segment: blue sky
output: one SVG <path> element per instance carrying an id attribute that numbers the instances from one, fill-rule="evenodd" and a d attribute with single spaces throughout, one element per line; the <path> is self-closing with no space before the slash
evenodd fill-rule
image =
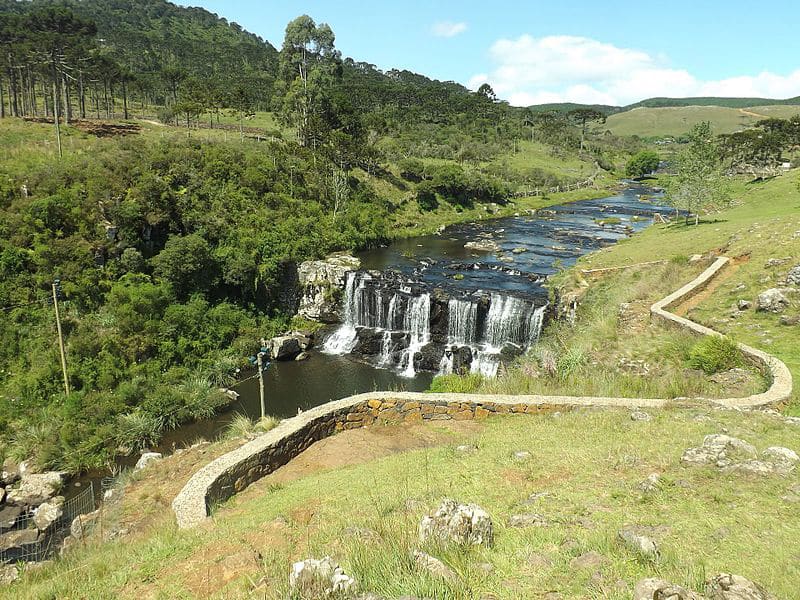
<path id="1" fill-rule="evenodd" d="M 685 96 L 696 95 L 790 97 L 800 95 L 800 2 L 785 0 L 767 2 L 680 0 L 647 3 L 618 0 L 526 1 L 501 0 L 470 2 L 411 0 L 385 3 L 356 0 L 320 1 L 222 0 L 198 0 L 179 4 L 201 6 L 233 21 L 280 47 L 286 22 L 301 14 L 308 14 L 319 22 L 328 22 L 337 36 L 337 46 L 343 54 L 384 68 L 405 68 L 442 80 L 454 80 L 474 88 L 487 80 L 501 97 L 517 105 L 563 100 L 623 104 L 654 96 Z"/>

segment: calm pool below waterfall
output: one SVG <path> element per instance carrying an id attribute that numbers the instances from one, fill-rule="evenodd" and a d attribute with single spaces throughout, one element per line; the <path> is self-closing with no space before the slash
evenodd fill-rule
<path id="1" fill-rule="evenodd" d="M 267 413 L 284 418 L 335 399 L 375 390 L 426 391 L 435 373 L 467 370 L 493 375 L 501 358 L 510 358 L 535 343 L 541 329 L 547 297 L 545 277 L 574 264 L 580 256 L 609 245 L 652 224 L 655 213 L 668 214 L 675 210 L 639 199 L 643 194 L 658 198 L 651 189 L 633 185 L 607 198 L 575 202 L 539 210 L 535 214 L 484 220 L 450 226 L 440 234 L 397 241 L 389 246 L 359 253 L 363 270 L 348 276 L 343 325 L 328 329 L 307 362 L 273 362 L 265 374 Z M 249 378 L 236 387 L 241 397 L 225 412 L 208 421 L 190 424 L 166 435 L 159 450 L 167 452 L 201 437 L 210 439 L 218 435 L 238 412 L 257 419 L 260 409 L 257 379 Z M 469 242 L 492 250 L 465 249 Z M 86 484 L 91 475 L 76 481 Z"/>

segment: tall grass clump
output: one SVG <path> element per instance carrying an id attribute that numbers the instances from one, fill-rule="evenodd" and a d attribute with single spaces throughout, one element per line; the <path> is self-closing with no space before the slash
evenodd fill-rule
<path id="1" fill-rule="evenodd" d="M 474 392 L 480 387 L 483 382 L 483 378 L 480 374 L 471 373 L 463 375 L 453 374 L 439 376 L 435 376 L 428 391 L 434 393 L 470 393 Z"/>
<path id="2" fill-rule="evenodd" d="M 712 374 L 731 369 L 742 364 L 742 355 L 736 343 L 727 336 L 714 336 L 705 337 L 694 345 L 690 351 L 688 361 L 691 368 L 701 370 L 708 374 Z"/>

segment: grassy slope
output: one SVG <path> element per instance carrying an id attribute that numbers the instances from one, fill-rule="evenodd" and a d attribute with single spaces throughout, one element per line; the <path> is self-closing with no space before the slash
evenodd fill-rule
<path id="1" fill-rule="evenodd" d="M 30 574 L 12 590 L 12 598 L 285 598 L 290 562 L 312 556 L 331 555 L 368 590 L 393 599 L 405 594 L 442 599 L 471 598 L 522 599 L 557 591 L 565 598 L 629 598 L 632 586 L 640 577 L 659 576 L 697 589 L 705 577 L 721 571 L 733 571 L 757 580 L 783 599 L 799 598 L 795 583 L 800 575 L 793 549 L 800 529 L 797 507 L 781 499 L 788 487 L 800 483 L 800 475 L 758 479 L 722 474 L 710 468 L 684 468 L 679 461 L 682 450 L 723 429 L 763 448 L 772 445 L 800 448 L 800 429 L 783 426 L 773 417 L 714 411 L 660 411 L 650 423 L 633 422 L 625 411 L 575 412 L 560 416 L 506 416 L 491 418 L 479 433 L 456 434 L 443 446 L 386 457 L 371 463 L 324 472 L 281 485 L 256 484 L 260 487 L 218 509 L 210 526 L 186 533 L 175 530 L 158 478 L 176 472 L 172 457 L 149 472 L 148 480 L 130 489 L 123 501 L 122 514 L 145 513 L 150 520 L 127 536 L 102 544 L 93 542 L 54 564 Z M 449 564 L 459 575 L 458 581 L 448 585 L 416 570 L 408 556 L 417 547 L 416 530 L 421 516 L 436 507 L 443 496 L 478 503 L 492 515 L 497 532 L 494 548 L 466 550 L 424 548 Z M 626 523 L 650 527 L 663 552 L 657 564 L 638 557 L 616 542 L 616 531 Z M 544 514 L 551 526 L 516 529 L 505 525 L 509 516 L 528 512 Z M 607 562 L 587 570 L 569 566 L 574 558 L 592 550 L 603 555 Z M 659 492 L 643 496 L 637 485 L 652 472 L 660 472 L 664 481 Z M 353 535 L 354 526 L 378 533 L 366 542 Z M 477 444 L 477 452 L 465 454 L 453 449 L 464 442 Z M 520 462 L 511 456 L 522 449 L 532 452 L 532 459 Z M 526 498 L 541 491 L 549 495 L 526 505 Z M 488 573 L 480 566 L 487 562 L 495 568 Z"/>
<path id="2" fill-rule="evenodd" d="M 638 108 L 609 116 L 605 126 L 615 134 L 620 136 L 635 135 L 646 137 L 677 136 L 686 133 L 696 124 L 703 121 L 712 121 L 715 134 L 729 133 L 753 124 L 759 120 L 767 117 L 788 118 L 800 113 L 800 106 L 783 106 L 782 105 L 738 109 L 715 106 L 701 106 L 658 108 Z"/>

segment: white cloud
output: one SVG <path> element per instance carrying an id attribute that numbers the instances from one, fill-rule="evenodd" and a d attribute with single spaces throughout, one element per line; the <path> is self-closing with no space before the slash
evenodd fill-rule
<path id="1" fill-rule="evenodd" d="M 460 34 L 466 31 L 468 27 L 466 23 L 462 22 L 455 22 L 445 21 L 434 24 L 431 30 L 434 36 L 441 37 L 450 38 Z"/>
<path id="2" fill-rule="evenodd" d="M 654 96 L 684 97 L 689 96 L 748 96 L 782 98 L 800 95 L 800 69 L 785 76 L 767 72 L 753 76 L 747 75 L 716 81 L 701 81 L 686 70 L 671 67 L 664 56 L 656 57 L 640 50 L 624 48 L 584 37 L 570 36 L 549 36 L 540 38 L 524 35 L 516 39 L 500 39 L 490 47 L 490 57 L 494 67 L 491 72 L 478 74 L 470 79 L 468 85 L 474 90 L 483 83 L 490 83 L 498 96 L 515 105 L 525 105 L 569 101 L 573 102 L 623 105 Z"/>

